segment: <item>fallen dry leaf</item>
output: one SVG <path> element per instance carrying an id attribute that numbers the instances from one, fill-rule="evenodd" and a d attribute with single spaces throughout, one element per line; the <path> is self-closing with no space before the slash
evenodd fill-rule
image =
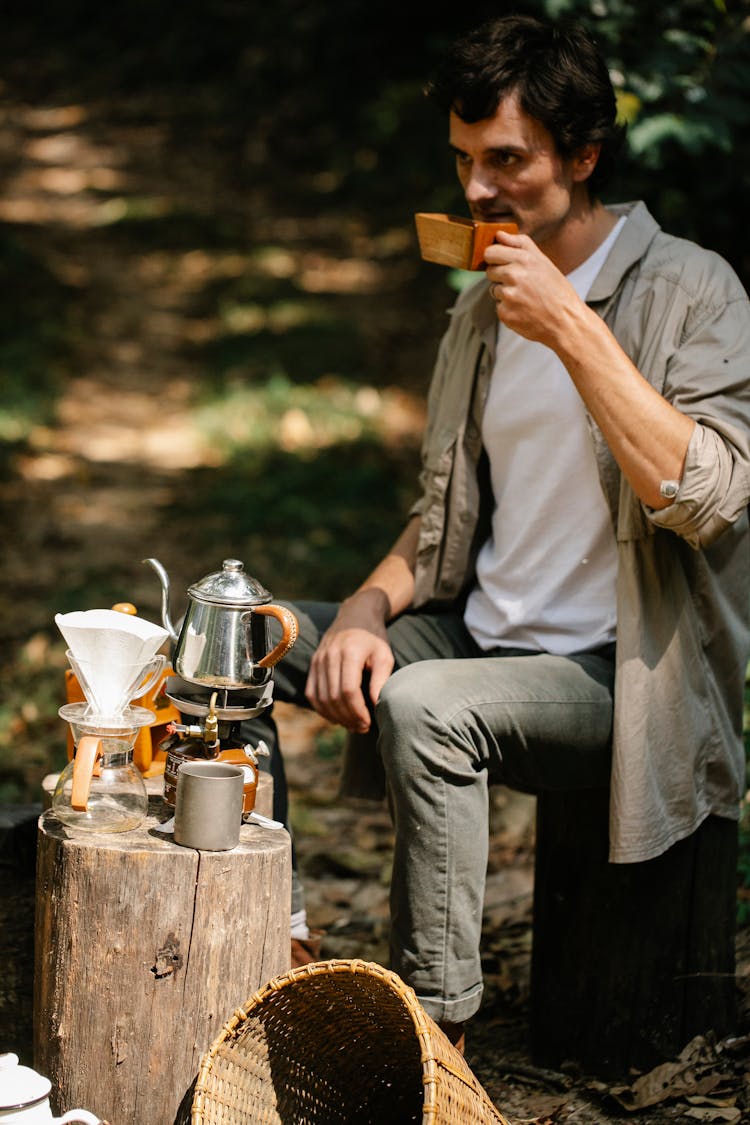
<path id="1" fill-rule="evenodd" d="M 742 1117 L 742 1111 L 736 1108 L 706 1107 L 702 1108 L 694 1107 L 687 1110 L 682 1116 L 691 1120 L 695 1120 L 707 1123 L 718 1123 L 725 1122 L 730 1123 L 740 1122 Z"/>
<path id="2" fill-rule="evenodd" d="M 571 1111 L 565 1102 L 556 1108 L 551 1114 L 545 1113 L 540 1116 L 532 1118 L 516 1119 L 516 1125 L 560 1125 L 561 1122 L 565 1121 Z"/>
<path id="3" fill-rule="evenodd" d="M 736 1104 L 736 1099 L 733 1095 L 708 1097 L 700 1096 L 692 1096 L 685 1098 L 689 1105 L 694 1106 L 708 1106 L 716 1108 L 733 1108 Z"/>
<path id="4" fill-rule="evenodd" d="M 667 1100 L 684 1098 L 690 1095 L 705 1095 L 716 1089 L 728 1076 L 718 1070 L 718 1060 L 713 1046 L 701 1035 L 689 1042 L 676 1061 L 662 1064 L 637 1079 L 629 1086 L 614 1087 L 609 1091 L 613 1098 L 628 1111 L 633 1112 Z"/>

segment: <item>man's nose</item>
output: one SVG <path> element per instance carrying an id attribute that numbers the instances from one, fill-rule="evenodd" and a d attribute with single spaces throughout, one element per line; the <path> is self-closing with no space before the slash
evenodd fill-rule
<path id="1" fill-rule="evenodd" d="M 489 173 L 474 164 L 464 186 L 464 192 L 468 203 L 477 203 L 494 197 L 497 189 L 493 179 Z"/>

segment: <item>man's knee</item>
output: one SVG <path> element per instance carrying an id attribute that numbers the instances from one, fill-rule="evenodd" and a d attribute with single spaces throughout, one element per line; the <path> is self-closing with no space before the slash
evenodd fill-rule
<path id="1" fill-rule="evenodd" d="M 415 681 L 420 678 L 415 672 L 416 666 L 411 665 L 396 671 L 390 676 L 381 690 L 375 710 L 375 721 L 379 734 L 378 742 L 381 756 L 385 765 L 392 759 L 401 758 L 407 753 L 424 721 L 423 698 L 416 690 Z"/>
<path id="2" fill-rule="evenodd" d="M 424 759 L 432 759 L 438 745 L 444 742 L 444 729 L 439 714 L 441 699 L 444 703 L 447 687 L 444 677 L 439 677 L 441 661 L 424 661 L 403 668 L 393 673 L 382 689 L 375 714 L 379 737 L 379 748 L 386 772 L 406 776 L 419 769 L 419 763 Z"/>
<path id="3" fill-rule="evenodd" d="M 401 668 L 393 673 L 382 688 L 376 710 L 378 726 L 381 731 L 396 723 L 411 722 L 419 722 L 426 712 L 430 711 L 436 679 L 443 679 L 442 694 L 445 690 L 444 678 L 439 676 L 441 661 L 423 661 Z M 438 686 L 438 695 L 442 692 Z"/>

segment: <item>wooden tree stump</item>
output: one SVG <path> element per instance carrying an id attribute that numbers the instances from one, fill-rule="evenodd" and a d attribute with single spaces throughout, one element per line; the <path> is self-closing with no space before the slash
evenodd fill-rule
<path id="1" fill-rule="evenodd" d="M 720 1038 L 732 1032 L 735 1020 L 735 927 L 738 833 L 735 821 L 710 816 L 693 835 L 651 861 L 618 866 L 608 863 L 608 793 L 604 791 L 544 793 L 538 799 L 531 999 L 532 1052 L 537 1062 L 553 1067 L 571 1059 L 603 1077 L 626 1077 L 629 1068 L 647 1069 L 676 1055 L 692 1037 L 712 1031 Z"/>
<path id="2" fill-rule="evenodd" d="M 56 1110 L 82 1105 L 116 1125 L 171 1125 L 179 1119 L 204 1053 L 234 1010 L 262 985 L 290 968 L 290 915 L 291 843 L 286 831 L 243 826 L 239 847 L 229 852 L 201 852 L 181 847 L 155 831 L 157 819 L 152 815 L 142 828 L 126 834 L 101 834 L 68 830 L 49 812 L 40 817 L 38 835 L 34 1008 L 34 1067 L 51 1079 Z"/>

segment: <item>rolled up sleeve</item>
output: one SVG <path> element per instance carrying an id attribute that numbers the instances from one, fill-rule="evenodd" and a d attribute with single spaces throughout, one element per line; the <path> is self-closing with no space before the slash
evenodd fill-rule
<path id="1" fill-rule="evenodd" d="M 746 457 L 738 455 L 738 446 L 711 427 L 701 424 L 696 424 L 688 448 L 683 476 L 674 503 L 662 509 L 643 508 L 653 525 L 671 530 L 697 549 L 707 546 L 738 518 L 750 500 L 750 469 Z M 736 441 L 741 441 L 742 435 L 735 434 Z"/>
<path id="2" fill-rule="evenodd" d="M 672 505 L 656 510 L 643 505 L 648 520 L 656 526 L 669 529 L 698 550 L 711 543 L 738 518 L 750 500 L 750 305 L 744 293 L 718 293 L 714 289 L 712 302 L 693 309 L 683 339 L 668 363 L 663 391 L 667 400 L 696 423 L 687 451 L 683 475 Z"/>

